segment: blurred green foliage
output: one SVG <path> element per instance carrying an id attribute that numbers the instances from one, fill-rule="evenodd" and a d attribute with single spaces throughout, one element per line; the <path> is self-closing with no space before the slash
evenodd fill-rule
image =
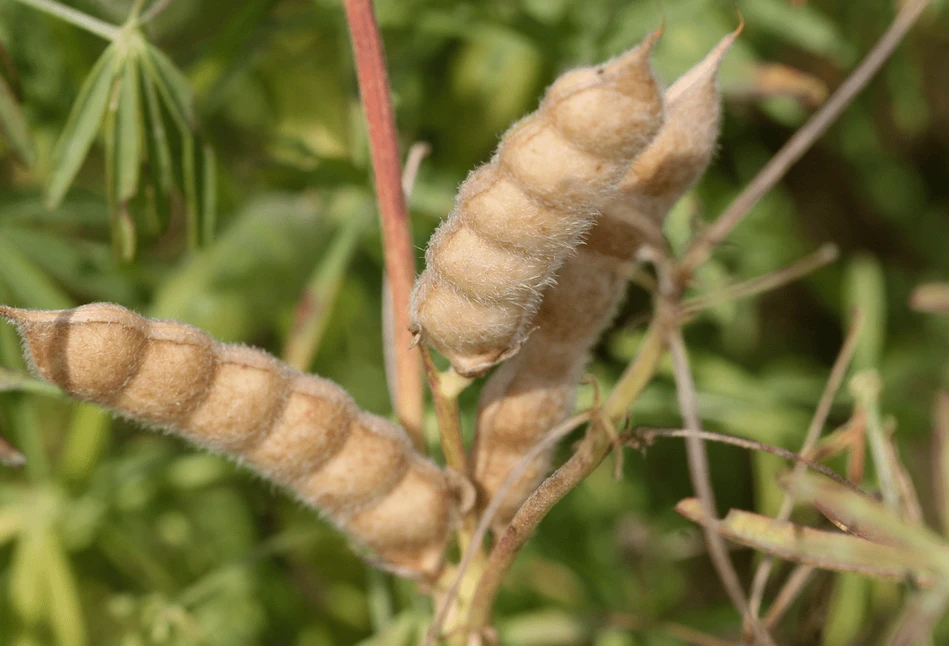
<path id="1" fill-rule="evenodd" d="M 221 338 L 283 351 L 303 290 L 328 296 L 311 370 L 341 383 L 365 409 L 390 413 L 382 366 L 380 237 L 376 227 L 349 224 L 373 212 L 365 137 L 341 0 L 215 0 L 169 3 L 153 18 L 108 49 L 103 39 L 13 0 L 1 0 L 0 25 L 0 303 L 53 309 L 101 299 L 199 325 Z M 0 643 L 19 645 L 297 644 L 411 644 L 431 610 L 411 585 L 372 571 L 314 514 L 225 461 L 59 397 L 38 384 L 3 376 L 26 371 L 13 330 L 0 325 L 0 428 L 29 458 L 24 472 L 0 471 Z M 696 290 L 707 291 L 780 268 L 829 240 L 842 247 L 842 260 L 777 293 L 712 308 L 688 332 L 707 427 L 793 449 L 799 445 L 855 304 L 868 318 L 855 367 L 878 370 L 883 382 L 882 410 L 896 420 L 898 441 L 930 520 L 937 518 L 928 453 L 932 396 L 948 378 L 949 321 L 909 311 L 908 292 L 921 281 L 948 278 L 949 168 L 949 3 L 937 2 L 885 69 L 831 131 L 760 204 L 697 277 Z M 467 171 L 487 159 L 506 125 L 532 109 L 542 88 L 567 67 L 600 61 L 629 47 L 661 21 L 655 0 L 379 0 L 376 5 L 385 40 L 401 141 L 432 144 L 411 200 L 415 243 L 421 250 Z M 668 440 L 628 459 L 620 483 L 603 467 L 552 512 L 513 569 L 495 614 L 504 644 L 679 644 L 660 623 L 671 620 L 715 633 L 736 635 L 740 627 L 705 557 L 696 529 L 671 509 L 690 492 L 682 445 Z M 894 2 L 742 0 L 745 30 L 722 70 L 727 113 L 719 156 L 704 181 L 672 214 L 666 231 L 676 248 L 723 208 L 807 116 L 811 107 L 789 96 L 759 96 L 761 64 L 783 62 L 832 90 L 892 19 Z M 902 586 L 845 575 L 818 579 L 781 626 L 782 643 L 872 643 L 898 606 Z M 655 68 L 667 82 L 689 67 L 736 24 L 735 5 L 704 0 L 662 2 L 666 32 L 656 51 Z M 773 514 L 781 502 L 775 477 L 787 464 L 770 456 L 710 446 L 718 503 Z M 629 302 L 597 352 L 591 371 L 608 389 L 637 348 L 647 298 L 633 289 Z M 634 410 L 637 424 L 679 425 L 667 368 Z M 135 3 L 125 0 L 74 0 L 74 8 L 121 26 Z M 831 603 L 825 630 L 810 624 L 809 610 Z M 830 424 L 845 422 L 851 406 L 842 392 Z M 461 399 L 469 429 L 477 399 L 476 387 Z M 756 557 L 742 550 L 735 557 L 746 574 Z"/>

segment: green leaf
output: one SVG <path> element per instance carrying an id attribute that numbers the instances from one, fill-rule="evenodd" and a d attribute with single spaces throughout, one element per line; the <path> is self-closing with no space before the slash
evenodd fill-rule
<path id="1" fill-rule="evenodd" d="M 36 153 L 28 125 L 12 89 L 5 79 L 0 74 L 0 128 L 9 140 L 14 150 L 28 166 L 33 166 L 36 160 Z"/>
<path id="2" fill-rule="evenodd" d="M 59 205 L 73 181 L 87 155 L 105 114 L 116 73 L 115 64 L 116 53 L 114 47 L 110 45 L 99 58 L 87 77 L 72 108 L 65 127 L 53 154 L 53 168 L 46 187 L 45 202 L 47 208 L 54 208 Z"/>
<path id="3" fill-rule="evenodd" d="M 142 114 L 139 93 L 138 63 L 136 56 L 128 56 L 125 61 L 121 82 L 116 123 L 116 157 L 115 161 L 116 183 L 116 197 L 120 202 L 130 200 L 137 193 L 140 173 L 141 151 L 141 126 Z"/>

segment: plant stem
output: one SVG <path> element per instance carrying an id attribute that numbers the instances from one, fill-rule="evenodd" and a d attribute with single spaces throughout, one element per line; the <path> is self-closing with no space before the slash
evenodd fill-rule
<path id="1" fill-rule="evenodd" d="M 395 395 L 393 404 L 398 418 L 417 445 L 421 445 L 421 425 L 423 405 L 422 370 L 419 355 L 412 350 L 412 336 L 409 330 L 409 299 L 415 275 L 415 264 L 408 213 L 401 184 L 402 177 L 396 132 L 382 42 L 370 0 L 345 0 L 345 9 L 352 41 L 359 86 L 366 117 L 376 194 L 380 211 L 386 272 L 391 291 L 391 321 L 389 335 L 395 383 L 391 387 Z"/>
<path id="2" fill-rule="evenodd" d="M 29 6 L 81 28 L 91 33 L 110 41 L 114 41 L 120 32 L 120 28 L 71 7 L 65 6 L 54 0 L 15 0 L 23 4 Z"/>
<path id="3" fill-rule="evenodd" d="M 427 348 L 422 346 L 421 351 L 423 363 L 431 392 L 438 424 L 441 443 L 446 465 L 467 476 L 468 468 L 466 453 L 462 433 L 458 403 L 458 396 L 465 386 L 471 381 L 461 377 L 452 371 L 440 374 L 433 361 Z M 445 382 L 453 378 L 460 381 L 456 384 L 449 384 Z"/>

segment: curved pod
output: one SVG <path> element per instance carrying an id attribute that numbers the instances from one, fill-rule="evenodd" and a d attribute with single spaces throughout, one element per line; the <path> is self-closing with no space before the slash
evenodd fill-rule
<path id="1" fill-rule="evenodd" d="M 357 542 L 378 553 L 383 565 L 405 574 L 432 577 L 440 570 L 453 519 L 453 502 L 442 471 L 416 453 L 402 430 L 385 419 L 363 412 L 338 385 L 318 377 L 299 373 L 263 351 L 243 346 L 220 344 L 198 329 L 177 322 L 146 319 L 118 305 L 97 303 L 71 310 L 39 311 L 0 307 L 0 314 L 17 324 L 37 373 L 76 398 L 104 405 L 126 416 L 171 431 L 212 450 L 229 455 L 294 492 L 299 499 L 316 508 Z"/>

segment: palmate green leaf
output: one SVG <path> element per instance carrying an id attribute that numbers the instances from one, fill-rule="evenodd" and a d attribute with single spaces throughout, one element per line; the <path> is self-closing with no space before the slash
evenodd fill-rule
<path id="1" fill-rule="evenodd" d="M 0 75 L 0 128 L 6 136 L 15 151 L 28 166 L 32 166 L 36 159 L 36 153 L 28 125 L 14 94 L 13 90 L 2 75 Z"/>
<path id="2" fill-rule="evenodd" d="M 54 208 L 59 205 L 82 165 L 97 133 L 107 110 L 109 98 L 117 71 L 115 67 L 116 49 L 110 44 L 99 58 L 88 75 L 71 110 L 65 126 L 53 154 L 53 168 L 48 181 L 44 200 L 47 208 Z"/>
<path id="3" fill-rule="evenodd" d="M 929 578 L 933 569 L 933 560 L 918 551 L 901 546 L 883 545 L 842 533 L 819 530 L 749 512 L 731 509 L 724 520 L 718 521 L 707 516 L 698 498 L 688 498 L 676 504 L 676 511 L 692 521 L 716 531 L 729 540 L 768 552 L 780 558 L 824 569 L 852 572 L 883 579 L 904 580 L 911 574 L 923 573 Z"/>

